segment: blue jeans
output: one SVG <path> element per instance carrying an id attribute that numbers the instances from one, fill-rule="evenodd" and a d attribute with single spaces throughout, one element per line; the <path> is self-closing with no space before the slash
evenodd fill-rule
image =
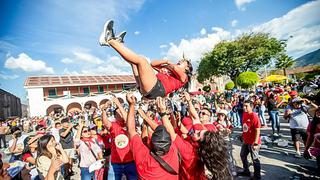
<path id="1" fill-rule="evenodd" d="M 269 115 L 271 120 L 272 126 L 273 135 L 275 132 L 276 127 L 277 129 L 277 133 L 280 133 L 280 126 L 279 115 L 279 111 L 269 111 Z"/>
<path id="2" fill-rule="evenodd" d="M 267 124 L 266 121 L 265 114 L 264 116 L 265 111 L 259 110 L 259 113 L 258 113 L 261 124 L 262 125 L 266 125 Z"/>
<path id="3" fill-rule="evenodd" d="M 91 180 L 91 178 L 95 179 L 94 171 L 90 173 L 89 170 L 89 168 L 81 167 L 80 166 L 81 174 L 81 180 Z"/>
<path id="4" fill-rule="evenodd" d="M 136 166 L 134 162 L 129 162 L 131 163 L 116 164 L 118 163 L 110 163 L 108 174 L 108 180 L 121 180 L 123 174 L 124 175 L 126 176 L 126 179 L 133 180 L 137 180 L 138 178 L 137 172 L 136 170 Z"/>

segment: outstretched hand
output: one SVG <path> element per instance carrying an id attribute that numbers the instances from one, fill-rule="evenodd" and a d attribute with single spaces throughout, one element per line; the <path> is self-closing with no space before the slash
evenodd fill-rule
<path id="1" fill-rule="evenodd" d="M 160 97 L 157 97 L 156 102 L 158 108 L 160 113 L 165 113 L 166 112 L 166 108 L 165 99 Z"/>
<path id="2" fill-rule="evenodd" d="M 127 101 L 131 106 L 133 104 L 134 105 L 136 101 L 136 99 L 134 95 L 129 93 L 126 95 L 126 99 Z"/>

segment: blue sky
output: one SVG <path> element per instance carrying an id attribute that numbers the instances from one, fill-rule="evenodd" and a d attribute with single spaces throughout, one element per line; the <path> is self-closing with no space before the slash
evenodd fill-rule
<path id="1" fill-rule="evenodd" d="M 23 1 L 19 0 L 1 0 L 0 8 L 0 87 L 12 93 L 25 100 L 26 92 L 23 87 L 26 77 L 37 75 L 118 74 L 131 74 L 130 68 L 112 49 L 99 46 L 98 41 L 104 22 L 109 19 L 115 19 L 115 30 L 119 32 L 125 29 L 128 33 L 125 40 L 126 45 L 142 55 L 150 59 L 168 58 L 174 61 L 182 57 L 183 53 L 196 64 L 204 53 L 211 49 L 222 40 L 230 40 L 245 32 L 251 31 L 268 32 L 279 39 L 286 39 L 290 36 L 294 36 L 288 42 L 288 54 L 294 58 L 320 48 L 320 1 L 292 0 L 201 0 L 197 1 L 187 0 L 178 0 L 174 1 L 164 0 L 94 0 L 90 1 L 82 0 L 75 1 L 55 0 L 46 1 L 38 0 Z"/>

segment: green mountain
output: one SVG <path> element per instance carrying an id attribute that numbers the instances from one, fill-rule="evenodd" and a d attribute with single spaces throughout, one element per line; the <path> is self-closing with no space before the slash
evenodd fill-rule
<path id="1" fill-rule="evenodd" d="M 295 65 L 293 66 L 298 67 L 299 67 L 311 65 L 320 65 L 320 49 L 317 50 L 312 52 L 311 52 L 300 57 L 295 60 Z"/>

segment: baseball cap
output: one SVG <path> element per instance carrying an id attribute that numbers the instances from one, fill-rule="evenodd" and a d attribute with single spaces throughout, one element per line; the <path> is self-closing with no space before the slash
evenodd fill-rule
<path id="1" fill-rule="evenodd" d="M 297 91 L 290 91 L 289 95 L 292 96 L 298 95 Z"/>
<path id="2" fill-rule="evenodd" d="M 163 125 L 158 125 L 151 137 L 151 142 L 153 146 L 153 148 L 152 148 L 155 153 L 160 156 L 167 154 L 169 152 L 171 144 L 171 138 L 169 134 Z"/>

